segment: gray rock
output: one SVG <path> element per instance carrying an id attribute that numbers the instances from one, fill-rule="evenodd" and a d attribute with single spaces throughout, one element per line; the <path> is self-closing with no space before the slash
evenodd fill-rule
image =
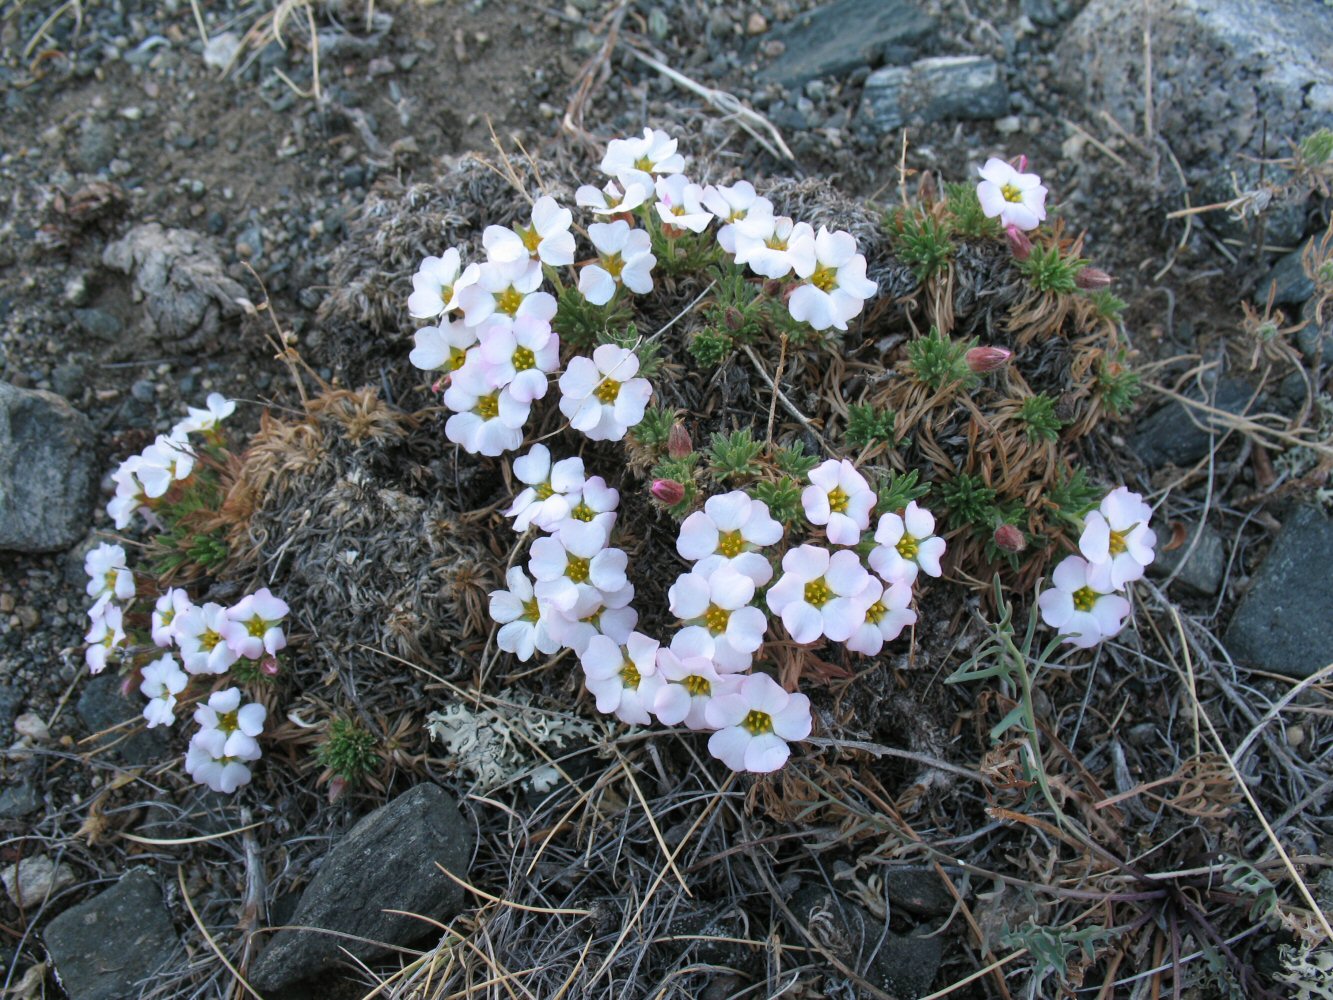
<path id="1" fill-rule="evenodd" d="M 1192 179 L 1250 156 L 1261 156 L 1266 122 L 1269 157 L 1280 155 L 1286 140 L 1297 140 L 1323 125 L 1333 125 L 1333 113 L 1321 99 L 1333 81 L 1333 17 L 1326 5 L 1275 0 L 1157 0 L 1150 10 L 1155 131 L 1170 138 L 1172 150 Z M 1091 0 L 1067 30 L 1057 50 L 1057 76 L 1093 112 L 1105 109 L 1134 134 L 1140 134 L 1144 117 L 1144 7 L 1141 0 Z"/>
<path id="2" fill-rule="evenodd" d="M 68 399 L 81 393 L 86 383 L 86 369 L 78 363 L 67 363 L 58 365 L 52 370 L 51 379 L 53 388 L 57 394 Z"/>
<path id="3" fill-rule="evenodd" d="M 1232 160 L 1204 175 L 1198 182 L 1197 198 L 1201 204 L 1223 203 L 1235 199 L 1240 193 L 1287 183 L 1292 179 L 1290 173 L 1272 165 L 1266 165 L 1261 175 L 1259 165 L 1243 160 Z M 1263 236 L 1265 244 L 1296 245 L 1305 232 L 1306 206 L 1302 199 L 1273 198 L 1263 212 Z M 1212 211 L 1199 216 L 1201 222 L 1220 238 L 1236 240 L 1245 246 L 1253 246 L 1258 222 L 1252 214 L 1243 218 L 1229 211 Z M 1268 292 L 1265 284 L 1261 294 Z"/>
<path id="4" fill-rule="evenodd" d="M 896 129 L 909 121 L 931 122 L 954 119 L 971 120 L 988 120 L 1006 115 L 1008 108 L 1008 94 L 1000 78 L 999 67 L 992 59 L 974 56 L 950 56 L 922 59 L 906 67 L 887 67 L 872 73 L 866 82 L 859 116 L 882 134 Z"/>
<path id="5" fill-rule="evenodd" d="M 10 676 L 13 666 L 6 663 L 0 670 L 0 720 L 0 736 L 7 740 L 11 738 L 14 721 L 24 703 L 25 697 L 24 692 L 18 687 L 16 678 Z"/>
<path id="6" fill-rule="evenodd" d="M 1322 358 L 1325 363 L 1333 361 L 1333 305 L 1325 305 L 1323 312 L 1323 323 L 1318 321 L 1315 299 L 1310 299 L 1304 306 L 1301 317 L 1306 323 L 1296 334 L 1297 345 L 1306 358 L 1312 360 L 1317 353 L 1322 353 Z"/>
<path id="7" fill-rule="evenodd" d="M 44 936 L 59 982 L 71 1000 L 124 1000 L 141 995 L 142 985 L 159 967 L 174 959 L 178 941 L 155 878 L 142 868 L 129 872 L 119 883 L 96 896 L 59 914 L 46 928 Z"/>
<path id="8" fill-rule="evenodd" d="M 435 785 L 421 783 L 361 820 L 335 845 L 304 892 L 290 923 L 344 932 L 377 942 L 405 945 L 426 934 L 430 926 L 413 917 L 385 912 L 398 910 L 440 920 L 454 916 L 463 905 L 463 890 L 435 867 L 437 862 L 460 877 L 465 875 L 473 847 L 473 831 L 448 794 Z M 260 991 L 276 990 L 337 965 L 345 952 L 365 962 L 383 956 L 385 951 L 373 944 L 324 934 L 285 930 L 277 934 L 252 968 L 252 982 Z"/>
<path id="9" fill-rule="evenodd" d="M 81 331 L 100 340 L 112 341 L 119 337 L 123 330 L 123 323 L 114 315 L 102 309 L 90 308 L 73 310 L 74 321 Z"/>
<path id="10" fill-rule="evenodd" d="M 1333 662 L 1333 583 L 1333 521 L 1316 509 L 1301 506 L 1292 511 L 1275 543 L 1256 573 L 1248 591 L 1240 603 L 1223 638 L 1228 649 L 1239 662 L 1295 677 L 1305 677 Z"/>
<path id="11" fill-rule="evenodd" d="M 1132 449 L 1148 467 L 1154 469 L 1167 464 L 1186 465 L 1197 461 L 1206 455 L 1210 446 L 1210 425 L 1216 427 L 1215 434 L 1223 433 L 1219 419 L 1181 403 L 1173 401 L 1155 411 L 1142 421 L 1131 440 Z M 1209 405 L 1232 414 L 1244 413 L 1253 391 L 1242 383 L 1222 379 Z M 1261 409 L 1264 401 L 1262 396 L 1251 405 L 1251 409 Z M 1193 398 L 1202 398 L 1197 391 L 1185 393 Z"/>
<path id="12" fill-rule="evenodd" d="M 97 481 L 94 464 L 96 438 L 90 421 L 61 397 L 46 391 L 20 389 L 0 381 L 0 549 L 34 553 L 60 551 L 78 542 L 88 530 Z"/>
<path id="13" fill-rule="evenodd" d="M 144 766 L 158 762 L 169 755 L 169 740 L 163 728 L 148 729 L 140 728 L 144 701 L 136 692 L 132 701 L 121 695 L 121 680 L 114 672 L 106 672 L 88 681 L 77 703 L 77 713 L 92 734 L 112 729 L 124 723 L 131 723 L 104 736 L 103 743 L 115 745 L 113 751 L 125 763 L 132 766 Z"/>
<path id="14" fill-rule="evenodd" d="M 116 154 L 115 133 L 108 123 L 90 120 L 83 125 L 74 155 L 76 167 L 87 172 L 95 172 L 107 166 Z"/>
<path id="15" fill-rule="evenodd" d="M 886 894 L 892 904 L 914 914 L 922 916 L 943 916 L 949 914 L 955 906 L 955 899 L 932 866 L 913 866 L 885 867 L 880 872 Z"/>
<path id="16" fill-rule="evenodd" d="M 844 75 L 862 66 L 909 60 L 920 52 L 920 45 L 933 34 L 936 22 L 924 11 L 903 0 L 835 0 L 803 14 L 770 32 L 769 38 L 783 42 L 786 51 L 758 73 L 759 81 L 779 83 L 793 90 L 815 77 Z"/>
<path id="17" fill-rule="evenodd" d="M 17 820 L 29 815 L 38 810 L 43 805 L 35 787 L 34 778 L 31 773 L 26 773 L 16 779 L 10 775 L 6 777 L 0 790 L 0 820 Z"/>
<path id="18" fill-rule="evenodd" d="M 227 275 L 217 248 L 208 237 L 192 231 L 176 229 L 168 230 L 155 222 L 134 227 L 122 239 L 107 246 L 102 256 L 104 266 L 133 275 L 136 297 L 144 301 L 147 324 L 166 347 L 192 351 L 213 341 L 218 333 L 223 318 L 240 314 L 242 309 L 237 300 L 245 298 L 245 289 Z"/>
<path id="19" fill-rule="evenodd" d="M 1266 301 L 1270 288 L 1275 287 L 1273 302 L 1277 305 L 1301 305 L 1314 294 L 1315 288 L 1314 281 L 1305 274 L 1301 259 L 1301 251 L 1296 251 L 1279 258 L 1266 278 L 1255 292 L 1255 299 L 1261 302 Z"/>
<path id="20" fill-rule="evenodd" d="M 1203 525 L 1197 544 L 1193 542 L 1195 532 L 1200 529 L 1197 524 L 1185 524 L 1185 539 L 1179 548 L 1168 551 L 1163 549 L 1161 531 L 1155 558 L 1149 569 L 1151 575 L 1164 578 L 1179 569 L 1175 582 L 1203 595 L 1215 595 L 1220 588 L 1226 566 L 1225 546 L 1221 535 L 1209 525 Z"/>

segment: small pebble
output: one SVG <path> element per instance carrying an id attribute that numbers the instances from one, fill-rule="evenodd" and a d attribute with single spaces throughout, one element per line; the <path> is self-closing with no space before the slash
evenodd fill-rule
<path id="1" fill-rule="evenodd" d="M 29 605 L 20 605 L 15 609 L 15 613 L 19 621 L 22 628 L 29 631 L 36 628 L 41 622 L 41 614 L 37 609 Z"/>
<path id="2" fill-rule="evenodd" d="M 8 614 L 14 611 L 16 603 L 13 595 L 8 593 L 4 593 L 0 595 L 0 613 Z"/>
<path id="3" fill-rule="evenodd" d="M 746 34 L 753 36 L 761 34 L 768 30 L 768 23 L 764 15 L 758 12 L 754 12 L 749 15 L 746 25 Z"/>

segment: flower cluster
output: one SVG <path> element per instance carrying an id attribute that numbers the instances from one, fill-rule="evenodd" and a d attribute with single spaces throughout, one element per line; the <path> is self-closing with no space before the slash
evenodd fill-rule
<path id="1" fill-rule="evenodd" d="M 1052 571 L 1052 587 L 1038 596 L 1038 604 L 1045 624 L 1062 632 L 1066 642 L 1085 649 L 1119 633 L 1130 613 L 1130 602 L 1122 595 L 1128 584 L 1142 578 L 1147 567 L 1153 560 L 1156 535 L 1148 526 L 1152 511 L 1141 496 L 1122 486 L 1109 493 L 1097 509 L 1087 515 L 1079 542 L 1080 555 L 1069 555 Z"/>

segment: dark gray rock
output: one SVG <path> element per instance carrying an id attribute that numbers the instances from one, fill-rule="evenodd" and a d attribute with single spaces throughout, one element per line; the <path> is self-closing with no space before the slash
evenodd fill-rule
<path id="1" fill-rule="evenodd" d="M 77 704 L 77 712 L 91 733 L 111 730 L 123 723 L 131 723 L 107 734 L 103 741 L 104 745 L 113 745 L 112 751 L 127 765 L 142 766 L 157 763 L 169 755 L 169 739 L 163 727 L 148 729 L 140 728 L 144 699 L 135 692 L 132 701 L 121 694 L 121 678 L 109 670 L 87 682 Z"/>
<path id="2" fill-rule="evenodd" d="M 146 870 L 136 869 L 125 876 L 119 883 L 96 896 L 59 914 L 45 929 L 44 940 L 54 964 L 57 978 L 71 1000 L 124 1000 L 141 995 L 141 986 L 160 966 L 179 957 L 174 954 L 179 943 L 155 879 Z"/>
<path id="3" fill-rule="evenodd" d="M 1315 288 L 1313 280 L 1305 274 L 1301 259 L 1302 255 L 1300 250 L 1285 255 L 1276 262 L 1269 274 L 1256 291 L 1255 298 L 1261 302 L 1266 301 L 1270 288 L 1275 287 L 1273 302 L 1277 305 L 1301 305 L 1314 294 Z"/>
<path id="4" fill-rule="evenodd" d="M 95 469 L 95 433 L 87 417 L 73 409 L 65 399 L 46 391 L 20 389 L 0 381 L 0 549 L 32 553 L 60 551 L 78 542 L 88 530 L 97 481 Z"/>
<path id="5" fill-rule="evenodd" d="M 1296 334 L 1297 345 L 1306 358 L 1312 360 L 1317 353 L 1321 353 L 1324 364 L 1333 361 L 1333 303 L 1325 305 L 1323 311 L 1323 322 L 1319 321 L 1316 301 L 1312 299 L 1305 304 L 1300 316 L 1306 323 Z"/>
<path id="6" fill-rule="evenodd" d="M 419 784 L 361 820 L 333 847 L 304 893 L 290 923 L 343 932 L 377 942 L 406 945 L 430 930 L 420 919 L 384 911 L 398 910 L 444 921 L 460 911 L 464 890 L 437 869 L 436 862 L 463 878 L 472 854 L 473 832 L 450 796 L 436 785 Z M 252 982 L 261 991 L 276 990 L 337 965 L 346 953 L 367 962 L 387 953 L 373 944 L 317 933 L 285 930 L 278 933 L 253 967 Z"/>
<path id="7" fill-rule="evenodd" d="M 1155 132 L 1169 138 L 1174 153 L 1192 179 L 1250 156 L 1278 156 L 1288 140 L 1298 140 L 1322 125 L 1333 125 L 1333 59 L 1333 17 L 1325 3 L 1290 3 L 1284 0 L 1159 0 L 1152 5 L 1151 26 L 1154 120 Z M 1057 49 L 1057 78 L 1093 112 L 1106 110 L 1133 134 L 1140 134 L 1144 117 L 1144 8 L 1141 0 L 1091 0 L 1069 27 Z M 1262 149 L 1265 125 L 1269 148 Z"/>
<path id="8" fill-rule="evenodd" d="M 123 324 L 119 318 L 105 310 L 94 308 L 72 310 L 76 326 L 84 333 L 103 341 L 113 341 L 123 333 Z"/>
<path id="9" fill-rule="evenodd" d="M 1197 461 L 1206 455 L 1210 446 L 1210 425 L 1218 436 L 1225 431 L 1220 425 L 1220 419 L 1181 403 L 1173 401 L 1155 411 L 1142 421 L 1131 440 L 1131 448 L 1147 466 L 1154 469 L 1167 464 L 1186 465 Z M 1246 410 L 1253 391 L 1242 383 L 1222 379 L 1209 405 L 1231 414 L 1240 414 Z M 1264 401 L 1262 396 L 1249 406 L 1251 410 L 1261 409 Z M 1184 395 L 1198 399 L 1203 398 L 1200 393 L 1192 390 Z"/>
<path id="10" fill-rule="evenodd" d="M 920 45 L 934 33 L 935 22 L 927 13 L 904 0 L 835 0 L 803 14 L 770 32 L 768 38 L 781 41 L 786 50 L 758 74 L 760 81 L 779 83 L 793 90 L 814 77 L 843 75 L 863 66 L 910 60 L 920 53 Z"/>
<path id="11" fill-rule="evenodd" d="M 1167 551 L 1162 546 L 1161 531 L 1154 561 L 1149 568 L 1151 575 L 1164 578 L 1179 569 L 1175 582 L 1199 594 L 1215 595 L 1220 588 L 1226 566 L 1225 546 L 1221 535 L 1210 526 L 1204 524 L 1196 544 L 1193 540 L 1195 533 L 1200 527 L 1196 524 L 1185 524 L 1185 541 L 1178 548 Z"/>
<path id="12" fill-rule="evenodd" d="M 1328 568 L 1333 565 L 1333 522 L 1320 511 L 1306 507 L 1293 509 L 1274 545 L 1255 574 L 1247 593 L 1240 603 L 1223 638 L 1228 649 L 1238 662 L 1295 677 L 1306 677 L 1333 661 L 1333 577 Z"/>
<path id="13" fill-rule="evenodd" d="M 38 810 L 43 805 L 36 789 L 34 776 L 29 769 L 16 777 L 11 773 L 3 779 L 3 787 L 0 787 L 0 820 L 17 820 L 29 815 Z"/>
<path id="14" fill-rule="evenodd" d="M 75 165 L 80 169 L 87 172 L 95 172 L 107 166 L 116 154 L 116 146 L 114 130 L 108 123 L 90 120 L 82 127 L 74 155 Z"/>
<path id="15" fill-rule="evenodd" d="M 866 81 L 860 113 L 861 119 L 868 122 L 875 131 L 883 133 L 897 129 L 909 121 L 932 122 L 946 120 L 988 120 L 1006 115 L 1008 108 L 1008 95 L 1000 77 L 999 66 L 991 59 L 974 56 L 948 56 L 923 59 L 905 67 L 886 67 L 871 74 Z"/>
<path id="16" fill-rule="evenodd" d="M 949 914 L 955 906 L 955 899 L 932 866 L 888 866 L 880 870 L 885 892 L 892 904 L 918 916 L 943 916 Z"/>
<path id="17" fill-rule="evenodd" d="M 1283 185 L 1291 180 L 1290 173 L 1269 164 L 1261 171 L 1257 164 L 1243 160 L 1230 160 L 1207 173 L 1198 182 L 1197 198 L 1202 204 L 1223 203 L 1233 200 L 1242 192 Z M 1266 244 L 1295 245 L 1300 241 L 1305 231 L 1306 207 L 1303 201 L 1287 198 L 1273 198 L 1263 212 L 1263 237 Z M 1228 211 L 1212 211 L 1198 217 L 1218 238 L 1235 240 L 1246 246 L 1252 246 L 1258 229 L 1256 219 L 1252 214 L 1242 217 Z M 1255 296 L 1268 293 L 1266 285 Z"/>

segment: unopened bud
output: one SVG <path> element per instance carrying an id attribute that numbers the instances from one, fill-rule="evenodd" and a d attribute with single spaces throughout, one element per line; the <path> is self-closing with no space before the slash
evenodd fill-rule
<path id="1" fill-rule="evenodd" d="M 446 385 L 449 379 L 450 375 L 446 375 L 432 383 L 431 391 L 436 394 L 441 394 L 445 391 Z"/>
<path id="2" fill-rule="evenodd" d="M 1025 260 L 1029 257 L 1032 249 L 1031 241 L 1024 231 L 1016 225 L 1011 223 L 1006 228 L 1006 237 L 1008 244 L 1015 259 L 1020 261 Z"/>
<path id="3" fill-rule="evenodd" d="M 782 286 L 782 282 L 777 279 L 767 279 L 762 286 L 762 291 L 764 295 L 772 298 L 776 298 L 781 294 Z"/>
<path id="4" fill-rule="evenodd" d="M 1005 348 L 993 346 L 982 346 L 969 349 L 965 355 L 965 361 L 972 372 L 980 374 L 995 371 L 1005 366 L 1012 356 L 1012 352 Z"/>
<path id="5" fill-rule="evenodd" d="M 260 671 L 267 676 L 273 677 L 278 675 L 280 669 L 278 659 L 271 655 L 263 658 L 260 663 Z"/>
<path id="6" fill-rule="evenodd" d="M 669 457 L 673 459 L 683 459 L 693 451 L 692 441 L 688 432 L 682 424 L 676 422 L 670 429 L 667 442 L 667 452 Z"/>
<path id="7" fill-rule="evenodd" d="M 1026 547 L 1026 540 L 1022 531 L 1015 526 L 1008 524 L 1001 524 L 995 530 L 993 538 L 995 546 L 1001 551 L 1008 553 L 1015 554 L 1022 552 Z"/>
<path id="8" fill-rule="evenodd" d="M 727 308 L 724 315 L 726 325 L 733 331 L 739 331 L 744 325 L 744 317 L 740 310 L 733 306 Z"/>
<path id="9" fill-rule="evenodd" d="M 1077 272 L 1074 279 L 1077 286 L 1085 290 L 1096 290 L 1108 287 L 1113 282 L 1111 276 L 1106 272 L 1097 268 L 1085 267 Z"/>
<path id="10" fill-rule="evenodd" d="M 1019 154 L 1011 163 L 1017 171 L 1021 173 L 1027 170 L 1028 160 L 1025 154 Z"/>
<path id="11" fill-rule="evenodd" d="M 673 506 L 683 501 L 685 494 L 685 489 L 683 485 L 675 480 L 659 479 L 653 482 L 650 488 L 651 494 L 660 502 L 668 506 Z"/>

